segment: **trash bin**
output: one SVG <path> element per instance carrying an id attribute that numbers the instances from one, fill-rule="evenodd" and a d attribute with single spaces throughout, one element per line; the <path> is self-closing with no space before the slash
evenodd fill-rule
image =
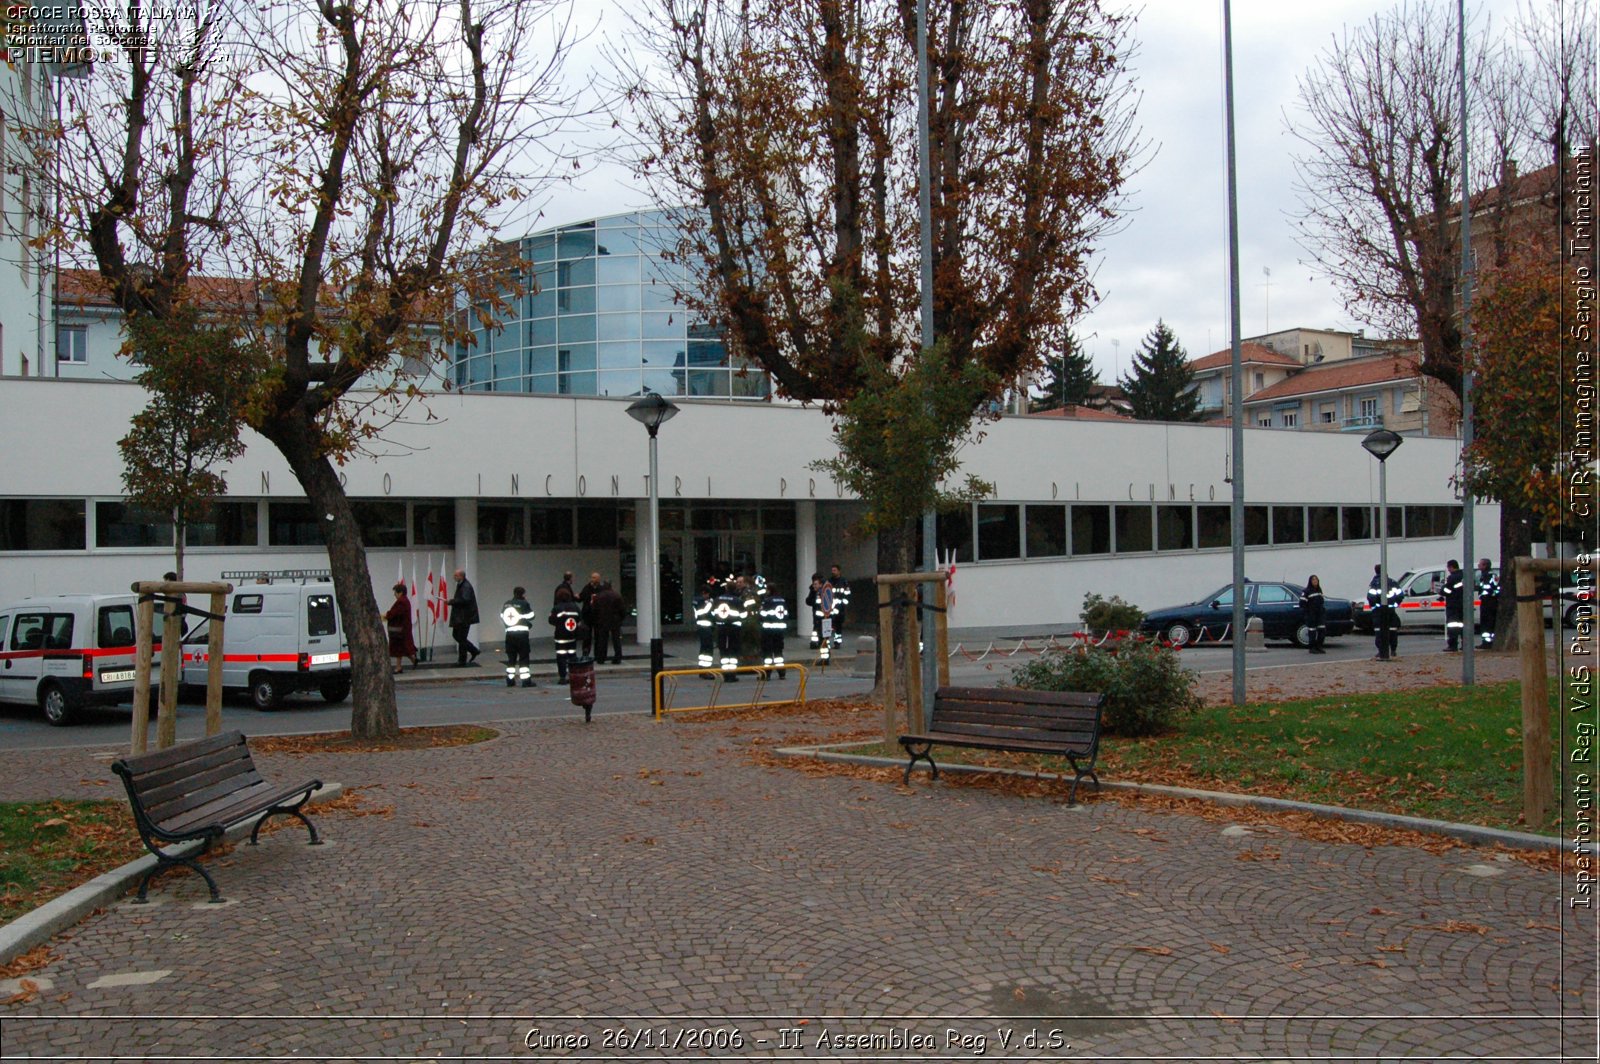
<path id="1" fill-rule="evenodd" d="M 577 657 L 569 663 L 568 672 L 570 699 L 573 705 L 584 707 L 586 722 L 590 721 L 596 698 L 595 676 L 596 678 L 595 661 L 593 657 Z"/>

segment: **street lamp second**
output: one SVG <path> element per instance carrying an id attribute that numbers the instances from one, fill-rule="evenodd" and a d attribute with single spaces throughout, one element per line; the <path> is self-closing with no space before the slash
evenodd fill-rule
<path id="1" fill-rule="evenodd" d="M 1390 430 L 1378 429 L 1363 438 L 1361 446 L 1380 462 L 1379 482 L 1380 502 L 1378 523 L 1380 535 L 1380 559 L 1375 623 L 1378 630 L 1378 657 L 1386 659 L 1390 656 L 1390 632 L 1389 588 L 1387 572 L 1387 520 L 1386 461 L 1403 442 L 1403 437 Z"/>
<path id="2" fill-rule="evenodd" d="M 657 438 L 659 427 L 678 413 L 680 408 L 653 391 L 630 404 L 626 412 L 645 427 L 649 435 L 649 564 L 652 614 L 648 630 L 650 634 L 650 678 L 653 714 L 656 678 L 663 668 L 664 657 L 661 627 L 660 531 Z M 639 615 L 642 623 L 645 614 L 641 609 Z"/>

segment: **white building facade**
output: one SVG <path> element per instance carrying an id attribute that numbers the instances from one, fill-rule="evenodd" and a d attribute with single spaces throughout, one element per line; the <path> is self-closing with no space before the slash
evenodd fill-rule
<path id="1" fill-rule="evenodd" d="M 434 419 L 417 414 L 389 428 L 374 457 L 353 459 L 341 470 L 364 525 L 373 585 L 383 603 L 390 583 L 465 568 L 485 601 L 498 602 L 521 584 L 538 603 L 567 572 L 599 571 L 644 611 L 652 607 L 635 559 L 649 556 L 646 434 L 626 413 L 626 398 L 449 393 L 426 400 Z M 1005 416 L 962 453 L 963 469 L 996 485 L 996 497 L 940 520 L 941 547 L 957 551 L 953 628 L 1063 631 L 1076 624 L 1085 594 L 1117 595 L 1146 609 L 1195 599 L 1230 581 L 1228 428 Z M 810 464 L 835 453 L 830 424 L 821 413 L 792 405 L 679 398 L 681 413 L 660 431 L 663 615 L 668 633 L 685 622 L 687 599 L 701 575 L 721 566 L 759 571 L 797 606 L 813 573 L 836 563 L 857 581 L 875 570 L 876 543 L 853 533 L 861 506 Z M 141 388 L 124 382 L 27 378 L 0 386 L 0 419 L 11 445 L 0 487 L 0 603 L 28 595 L 119 590 L 171 567 L 171 530 L 123 506 L 118 438 L 145 399 Z M 1298 581 L 1318 572 L 1330 594 L 1360 598 L 1377 558 L 1377 466 L 1352 435 L 1245 430 L 1247 576 Z M 186 577 L 209 580 L 225 572 L 326 568 L 319 522 L 275 448 L 249 433 L 249 451 L 227 469 L 228 493 L 211 521 L 190 531 Z M 1460 555 L 1459 505 L 1451 486 L 1459 445 L 1447 439 L 1410 438 L 1389 462 L 1390 566 L 1394 572 Z M 1492 554 L 1497 517 L 1480 506 L 1478 555 Z M 502 635 L 489 616 L 480 635 L 493 643 Z M 853 619 L 856 632 L 873 623 L 865 608 Z"/>

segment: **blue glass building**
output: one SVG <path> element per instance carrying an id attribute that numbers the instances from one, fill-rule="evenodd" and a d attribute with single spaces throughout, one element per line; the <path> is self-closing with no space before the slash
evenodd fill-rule
<path id="1" fill-rule="evenodd" d="M 692 282 L 686 267 L 671 259 L 681 237 L 668 212 L 655 210 L 615 215 L 537 232 L 520 240 L 520 256 L 534 268 L 531 292 L 517 301 L 516 314 L 491 328 L 475 327 L 476 344 L 459 352 L 454 369 L 454 383 L 460 390 L 572 395 L 631 396 L 653 391 L 663 395 L 765 400 L 770 394 L 770 382 L 764 371 L 729 356 L 718 329 L 695 318 L 676 296 Z"/>

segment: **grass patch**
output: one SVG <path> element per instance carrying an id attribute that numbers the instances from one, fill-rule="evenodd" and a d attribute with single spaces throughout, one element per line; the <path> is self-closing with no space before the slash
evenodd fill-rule
<path id="1" fill-rule="evenodd" d="M 144 852 L 125 801 L 49 801 L 0 803 L 0 922 L 8 922 L 78 885 L 141 856 Z"/>
<path id="2" fill-rule="evenodd" d="M 1338 695 L 1286 702 L 1204 707 L 1172 733 L 1137 740 L 1105 735 L 1097 768 L 1103 778 L 1255 794 L 1501 828 L 1559 834 L 1559 822 L 1554 812 L 1547 823 L 1529 826 L 1522 822 L 1522 760 L 1520 687 L 1519 683 L 1462 687 L 1435 687 L 1387 693 Z M 938 762 L 1029 768 L 1053 772 L 1068 770 L 1064 760 L 949 748 L 935 748 Z M 880 744 L 851 751 L 903 758 L 903 751 Z M 1557 737 L 1559 684 L 1551 688 L 1552 737 Z M 1554 783 L 1560 788 L 1559 739 L 1552 752 Z M 1560 794 L 1552 795 L 1552 807 L 1559 809 Z"/>

